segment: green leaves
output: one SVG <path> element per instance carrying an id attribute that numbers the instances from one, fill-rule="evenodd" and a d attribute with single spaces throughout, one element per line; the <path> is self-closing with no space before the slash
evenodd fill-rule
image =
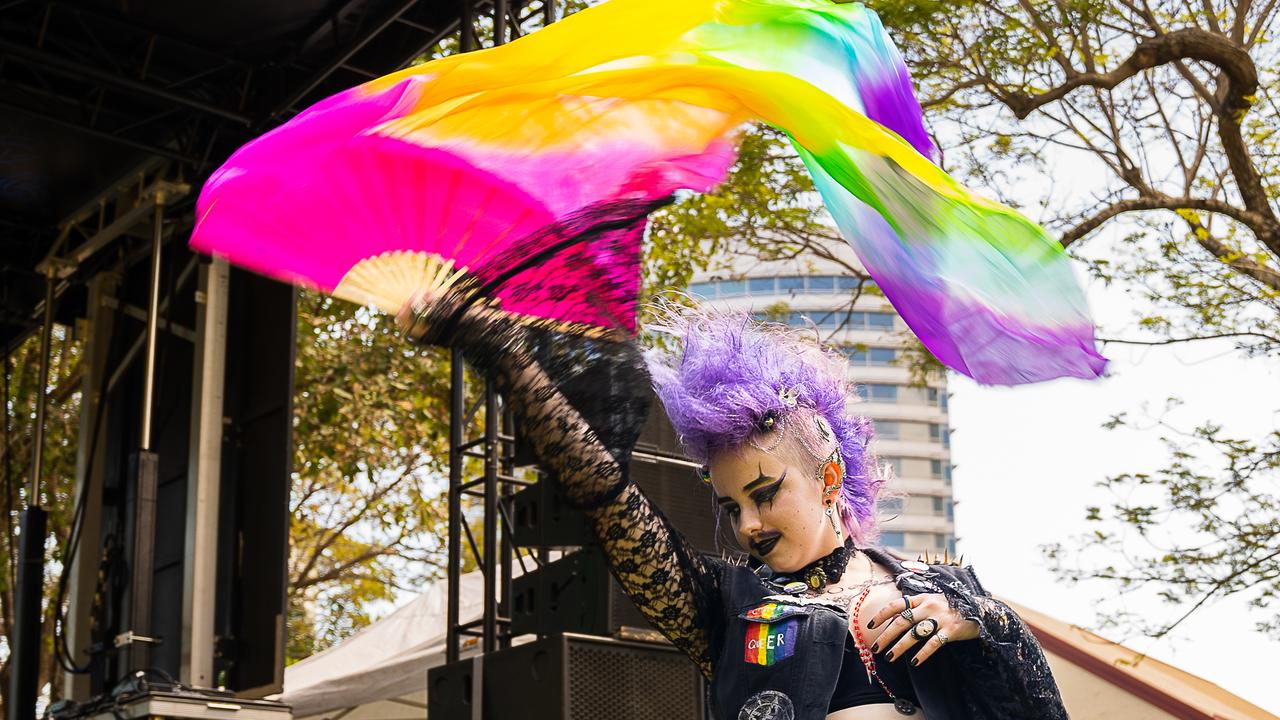
<path id="1" fill-rule="evenodd" d="M 1070 551 L 1059 544 L 1044 548 L 1045 556 L 1060 579 L 1072 582 L 1095 579 L 1118 583 L 1128 589 L 1148 591 L 1171 607 L 1171 613 L 1127 613 L 1114 601 L 1104 601 L 1099 611 L 1099 624 L 1117 626 L 1158 638 L 1169 633 L 1206 601 L 1232 594 L 1243 595 L 1258 612 L 1257 627 L 1280 638 L 1280 614 L 1271 607 L 1280 590 L 1280 491 L 1280 432 L 1272 432 L 1261 443 L 1229 436 L 1219 424 L 1209 422 L 1185 431 L 1160 418 L 1152 421 L 1162 433 L 1169 459 L 1166 465 L 1152 473 L 1127 473 L 1108 477 L 1102 484 L 1115 499 L 1111 507 L 1096 505 L 1086 508 L 1084 519 L 1090 530 L 1076 538 Z M 1078 565 L 1072 559 L 1123 557 L 1126 565 Z"/>
<path id="2" fill-rule="evenodd" d="M 370 621 L 393 600 L 397 589 L 417 590 L 424 580 L 439 576 L 445 549 L 448 405 L 448 356 L 443 350 L 411 346 L 402 339 L 392 320 L 383 314 L 320 295 L 304 292 L 299 301 L 295 404 L 295 468 L 290 545 L 290 657 L 292 661 L 333 644 Z"/>

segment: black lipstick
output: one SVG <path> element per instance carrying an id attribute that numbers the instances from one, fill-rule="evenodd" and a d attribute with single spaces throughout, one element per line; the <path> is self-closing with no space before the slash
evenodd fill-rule
<path id="1" fill-rule="evenodd" d="M 775 547 L 781 536 L 782 535 L 778 534 L 759 541 L 753 541 L 749 544 L 759 557 L 763 558 Z"/>

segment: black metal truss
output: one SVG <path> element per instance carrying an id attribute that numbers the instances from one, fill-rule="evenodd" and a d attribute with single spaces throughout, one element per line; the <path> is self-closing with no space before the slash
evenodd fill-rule
<path id="1" fill-rule="evenodd" d="M 109 6 L 17 0 L 6 3 L 0 16 L 0 156 L 12 149 L 3 139 L 34 132 L 52 138 L 72 136 L 93 143 L 77 172 L 99 183 L 92 203 L 100 204 L 141 161 L 167 160 L 169 178 L 197 186 L 233 149 L 326 96 L 409 65 L 442 44 L 460 48 L 475 37 L 492 44 L 495 11 L 503 14 L 508 36 L 517 37 L 554 16 L 552 0 L 341 0 L 273 46 L 244 49 L 229 37 L 215 47 L 191 26 L 145 26 L 134 16 L 109 12 Z M 35 266 L 56 243 L 67 241 L 67 209 L 29 215 L 13 205 L 0 224 L 0 242 L 7 248 L 0 273 L 6 280 L 37 273 Z M 23 280 L 0 294 L 0 341 L 7 345 L 30 328 L 12 326 L 39 303 L 43 293 Z M 0 159 L 0 189 L 15 179 L 4 174 L 24 165 Z M 118 216 L 110 199 L 99 214 L 109 222 Z M 86 223 L 80 219 L 71 226 L 72 240 Z M 468 16 L 466 37 L 459 31 Z"/>
<path id="2" fill-rule="evenodd" d="M 211 136 L 222 134 L 235 145 L 281 122 L 327 95 L 404 67 L 459 31 L 463 13 L 486 19 L 491 29 L 493 11 L 506 11 L 510 35 L 521 35 L 530 22 L 541 20 L 543 4 L 535 0 L 531 11 L 519 0 L 432 2 L 428 0 L 349 0 L 315 22 L 277 56 L 257 60 L 242 58 L 131 23 L 126 19 L 82 7 L 52 3 L 20 2 L 9 4 L 0 25 L 0 93 L 6 110 L 21 112 L 36 119 L 78 129 L 92 136 L 184 162 L 213 162 L 222 158 Z"/>

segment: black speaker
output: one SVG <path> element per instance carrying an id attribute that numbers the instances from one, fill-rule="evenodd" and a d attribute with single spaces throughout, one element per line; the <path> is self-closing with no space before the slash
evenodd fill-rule
<path id="1" fill-rule="evenodd" d="M 637 452 L 630 462 L 631 479 L 698 551 L 719 554 L 721 545 L 737 549 L 730 532 L 721 533 L 720 544 L 716 542 L 717 528 L 715 503 L 710 488 L 700 481 L 695 465 L 682 458 Z M 582 513 L 570 507 L 555 476 L 547 473 L 541 481 L 522 490 L 513 497 L 513 541 L 517 546 L 560 548 L 580 546 L 593 543 L 595 539 Z"/>
<path id="2" fill-rule="evenodd" d="M 540 481 L 521 490 L 512 497 L 512 540 L 517 546 L 555 548 L 578 547 L 594 542 L 594 536 L 582 512 L 572 508 L 565 499 L 563 490 L 555 476 L 544 473 Z"/>
<path id="3" fill-rule="evenodd" d="M 599 635 L 655 642 L 667 642 L 636 607 L 613 576 L 601 551 L 592 545 L 514 579 L 511 613 L 512 634 L 533 634 L 544 635 L 565 632 Z"/>
<path id="4" fill-rule="evenodd" d="M 494 657 L 496 653 L 487 656 L 483 655 L 464 659 L 457 662 L 429 668 L 428 672 L 427 687 L 428 717 L 432 719 L 442 718 L 446 720 L 480 720 L 479 710 L 482 704 L 476 679 L 481 665 L 485 659 Z"/>
<path id="5" fill-rule="evenodd" d="M 613 605 L 610 601 L 611 589 L 618 585 L 611 577 L 603 555 L 595 546 L 588 546 L 512 580 L 511 631 L 516 635 L 532 633 L 542 635 L 564 632 L 611 635 L 621 627 L 613 620 Z"/>
<path id="6" fill-rule="evenodd" d="M 561 634 L 450 665 L 430 669 L 428 677 L 428 718 L 455 720 L 651 720 L 705 720 L 704 683 L 697 668 L 685 655 L 670 647 L 571 634 Z M 475 686 L 477 676 L 483 677 L 477 713 Z"/>

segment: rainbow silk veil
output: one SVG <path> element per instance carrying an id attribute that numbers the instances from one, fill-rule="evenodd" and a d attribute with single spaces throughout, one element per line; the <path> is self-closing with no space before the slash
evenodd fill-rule
<path id="1" fill-rule="evenodd" d="M 1095 350 L 1092 321 L 1064 250 L 1045 231 L 1013 210 L 969 192 L 936 166 L 907 70 L 875 14 L 860 5 L 821 0 L 610 0 L 504 46 L 436 60 L 365 83 L 321 102 L 238 150 L 206 183 L 199 199 L 192 247 L 266 274 L 396 313 L 465 277 L 479 276 L 479 285 L 506 313 L 572 328 L 634 328 L 644 217 L 679 189 L 711 192 L 735 160 L 735 130 L 760 120 L 788 133 L 843 235 L 894 307 L 937 359 L 985 384 L 1016 384 L 1066 376 L 1096 378 L 1107 363 Z"/>

